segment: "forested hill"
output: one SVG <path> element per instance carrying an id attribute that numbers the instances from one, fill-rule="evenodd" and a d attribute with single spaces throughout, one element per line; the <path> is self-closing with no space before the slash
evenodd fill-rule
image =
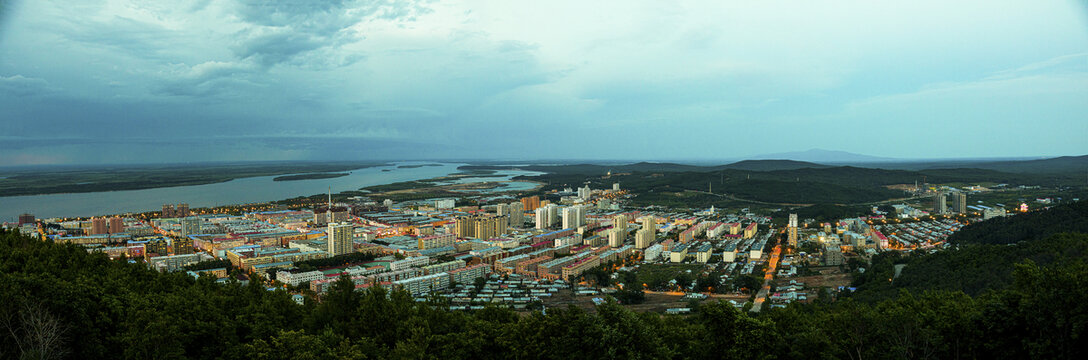
<path id="1" fill-rule="evenodd" d="M 942 358 L 989 359 L 1014 358 L 1080 359 L 1086 356 L 1083 335 L 1088 314 L 1088 268 L 1080 261 L 1049 267 L 1024 264 L 1015 271 L 1016 281 L 1004 290 L 973 298 L 956 291 L 907 293 L 873 304 L 849 299 L 814 305 L 793 305 L 786 309 L 768 309 L 753 317 L 723 302 L 709 302 L 696 307 L 693 315 L 675 316 L 634 313 L 615 303 L 600 305 L 593 314 L 574 308 L 520 314 L 496 307 L 470 313 L 447 311 L 441 303 L 416 303 L 404 292 L 357 292 L 349 281 L 338 281 L 320 302 L 310 301 L 297 306 L 283 290 L 268 291 L 261 285 L 216 284 L 211 278 L 194 279 L 181 273 L 165 274 L 147 269 L 143 264 L 109 260 L 102 254 L 89 254 L 78 246 L 54 244 L 0 230 L 0 314 L 0 358 L 141 359 L 178 358 L 213 359 L 357 359 L 412 358 L 470 359 L 489 358 L 530 359 L 681 359 Z"/>
<path id="2" fill-rule="evenodd" d="M 955 244 L 1012 244 L 1028 240 L 1038 240 L 1061 232 L 1073 232 L 1088 233 L 1088 201 L 1081 201 L 1068 204 L 1058 205 L 1046 210 L 1011 216 L 995 218 L 967 226 L 950 236 L 949 242 Z"/>
<path id="3" fill-rule="evenodd" d="M 867 269 L 855 275 L 855 283 L 860 289 L 856 297 L 869 300 L 877 300 L 896 295 L 899 290 L 905 289 L 915 292 L 931 290 L 960 290 L 972 295 L 1008 288 L 1014 281 L 1013 270 L 1016 264 L 1030 262 L 1040 266 L 1057 267 L 1088 262 L 1088 203 L 1080 202 L 1058 206 L 1040 211 L 993 219 L 968 225 L 949 238 L 955 248 L 930 254 L 903 256 L 896 252 L 883 253 L 874 257 L 871 265 L 856 265 Z M 893 278 L 895 264 L 905 265 L 898 278 Z"/>

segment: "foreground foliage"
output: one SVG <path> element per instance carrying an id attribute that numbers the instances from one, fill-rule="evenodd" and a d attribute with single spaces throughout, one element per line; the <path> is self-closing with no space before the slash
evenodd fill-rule
<path id="1" fill-rule="evenodd" d="M 283 290 L 270 291 L 255 283 L 218 285 L 210 278 L 195 279 L 180 273 L 157 273 L 138 263 L 111 261 L 101 254 L 89 254 L 74 245 L 51 244 L 10 232 L 0 233 L 0 301 L 9 306 L 0 307 L 0 357 L 71 358 L 236 358 L 265 359 L 390 358 L 798 358 L 1083 358 L 1083 331 L 1087 320 L 1088 268 L 1083 261 L 1068 261 L 1043 267 L 1029 261 L 1015 266 L 1012 285 L 973 298 L 959 291 L 905 291 L 875 303 L 846 299 L 822 305 L 793 305 L 751 317 L 724 303 L 705 303 L 691 317 L 632 312 L 614 303 L 602 305 L 592 314 L 576 308 L 556 309 L 522 315 L 509 310 L 490 308 L 472 313 L 450 312 L 437 303 L 417 303 L 404 292 L 356 292 L 350 282 L 337 282 L 320 303 L 311 301 L 297 306 Z"/>

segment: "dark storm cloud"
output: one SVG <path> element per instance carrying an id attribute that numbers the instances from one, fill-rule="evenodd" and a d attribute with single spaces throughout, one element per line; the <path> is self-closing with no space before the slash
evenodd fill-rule
<path id="1" fill-rule="evenodd" d="M 241 33 L 239 42 L 233 48 L 236 55 L 243 59 L 252 59 L 265 66 L 270 66 L 291 61 L 297 57 L 318 49 L 335 48 L 364 36 L 350 27 L 369 19 L 410 20 L 421 14 L 427 13 L 429 9 L 424 1 L 303 1 L 281 0 L 270 1 L 248 0 L 241 3 L 238 11 L 241 18 L 252 26 Z M 358 60 L 362 56 L 356 56 L 340 62 L 327 65 L 344 66 Z"/>

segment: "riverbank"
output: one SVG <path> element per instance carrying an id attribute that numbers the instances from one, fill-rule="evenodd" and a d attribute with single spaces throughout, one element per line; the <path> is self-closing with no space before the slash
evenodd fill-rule
<path id="1" fill-rule="evenodd" d="M 411 168 L 396 168 L 411 162 L 355 169 L 349 175 L 334 178 L 287 181 L 274 181 L 274 176 L 250 177 L 209 184 L 130 190 L 0 197 L 0 221 L 14 222 L 20 213 L 30 213 L 40 218 L 67 217 L 82 217 L 155 212 L 165 204 L 187 203 L 191 209 L 204 208 L 227 208 L 231 211 L 258 211 L 274 205 L 287 205 L 291 207 L 308 207 L 327 201 L 326 195 L 331 188 L 335 200 L 344 201 L 353 196 L 368 196 L 380 201 L 388 198 L 398 201 L 443 197 L 465 197 L 488 194 L 498 190 L 507 191 L 524 191 L 538 188 L 537 184 L 509 180 L 514 177 L 537 173 L 521 171 L 500 171 L 487 174 L 458 171 L 459 163 L 447 163 L 440 166 L 426 166 Z M 408 186 L 415 189 L 388 197 L 360 190 L 370 187 L 411 182 L 425 182 Z M 471 183 L 491 183 L 486 185 L 458 185 Z M 233 204 L 248 204 L 238 208 Z"/>
<path id="2" fill-rule="evenodd" d="M 295 181 L 302 180 L 325 179 L 334 178 L 351 175 L 349 173 L 315 173 L 311 174 L 304 174 L 292 175 L 280 176 L 273 178 L 273 181 Z"/>
<path id="3" fill-rule="evenodd" d="M 142 165 L 86 167 L 46 167 L 30 170 L 20 170 L 5 174 L 0 180 L 0 198 L 16 196 L 87 193 L 153 189 L 173 187 L 203 185 L 228 182 L 234 180 L 258 177 L 294 174 L 316 174 L 335 173 L 381 166 L 391 166 L 391 164 L 364 162 L 300 162 L 296 163 L 256 163 L 146 166 Z"/>

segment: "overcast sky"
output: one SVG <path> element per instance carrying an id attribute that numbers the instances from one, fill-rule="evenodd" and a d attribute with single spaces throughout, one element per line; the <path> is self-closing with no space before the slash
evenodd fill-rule
<path id="1" fill-rule="evenodd" d="M 166 1 L 0 1 L 0 164 L 133 163 L 226 160 L 480 158 L 717 159 L 819 148 L 898 158 L 1088 155 L 1088 9 L 1083 1 L 596 1 L 329 1 Z"/>

